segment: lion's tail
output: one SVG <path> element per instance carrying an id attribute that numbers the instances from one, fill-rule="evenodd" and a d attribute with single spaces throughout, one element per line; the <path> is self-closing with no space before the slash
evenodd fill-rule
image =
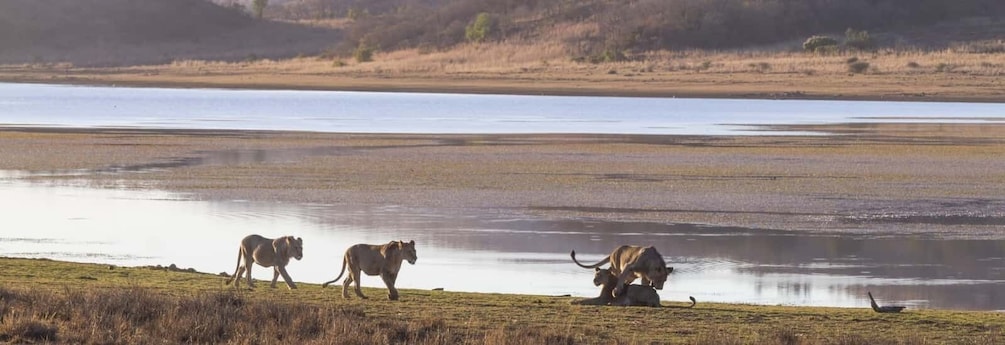
<path id="1" fill-rule="evenodd" d="M 322 284 L 322 288 L 325 288 L 332 283 L 333 283 L 341 279 L 341 278 L 345 272 L 346 266 L 348 260 L 348 256 L 345 256 L 343 260 L 342 267 L 340 271 L 340 274 L 334 279 L 330 281 L 328 281 Z"/>
<path id="2" fill-rule="evenodd" d="M 686 308 L 693 308 L 696 304 L 696 300 L 693 296 L 689 296 L 690 302 L 691 300 L 691 305 Z"/>
<path id="3" fill-rule="evenodd" d="M 584 265 L 579 262 L 576 258 L 576 254 L 574 250 L 570 253 L 572 260 L 579 266 L 585 268 L 597 268 L 601 266 L 610 262 L 610 256 L 605 257 L 604 259 L 597 263 L 592 265 Z"/>
<path id="4" fill-rule="evenodd" d="M 238 250 L 237 262 L 235 271 L 232 277 L 226 281 L 226 285 L 229 285 L 236 280 L 240 271 L 241 267 L 240 263 L 243 255 L 243 248 L 239 247 Z"/>

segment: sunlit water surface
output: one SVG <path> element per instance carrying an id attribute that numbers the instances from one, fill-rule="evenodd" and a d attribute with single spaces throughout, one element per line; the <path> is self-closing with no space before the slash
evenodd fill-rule
<path id="1" fill-rule="evenodd" d="M 293 262 L 288 269 L 296 281 L 319 283 L 336 277 L 344 249 L 355 243 L 385 243 L 393 239 L 416 240 L 419 259 L 415 266 L 406 263 L 397 281 L 400 288 L 552 295 L 595 296 L 599 290 L 592 285 L 592 271 L 573 265 L 568 252 L 576 250 L 581 261 L 595 262 L 620 243 L 654 244 L 675 269 L 661 295 L 665 301 L 685 301 L 689 295 L 708 302 L 857 307 L 868 307 L 865 291 L 871 291 L 881 299 L 915 308 L 1005 310 L 1004 240 L 950 240 L 903 237 L 830 236 L 790 232 L 661 224 L 539 220 L 515 214 L 472 214 L 470 210 L 427 210 L 386 207 L 259 203 L 239 201 L 215 202 L 191 200 L 184 195 L 159 191 L 91 188 L 84 182 L 29 183 L 8 172 L 0 175 L 0 208 L 6 211 L 0 231 L 0 255 L 126 265 L 174 265 L 214 273 L 234 273 L 239 240 L 251 232 L 273 237 L 289 234 L 305 238 L 304 260 Z M 260 279 L 271 279 L 271 270 L 256 266 L 254 276 Z M 364 277 L 363 285 L 381 287 L 380 277 Z"/>
<path id="2" fill-rule="evenodd" d="M 790 124 L 824 124 L 854 122 L 984 122 L 1005 120 L 1005 104 L 972 103 L 701 99 L 494 95 L 411 93 L 256 90 L 139 88 L 0 83 L 0 125 L 83 127 L 109 127 L 292 130 L 375 133 L 573 133 L 721 135 L 726 134 L 797 134 L 790 132 L 767 132 L 758 126 Z"/>

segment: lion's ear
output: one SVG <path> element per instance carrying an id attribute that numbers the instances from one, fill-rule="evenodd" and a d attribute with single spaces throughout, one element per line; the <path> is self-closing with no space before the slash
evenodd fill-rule
<path id="1" fill-rule="evenodd" d="M 667 266 L 666 269 L 667 269 L 667 273 L 669 274 L 673 272 L 674 268 L 670 266 Z"/>
<path id="2" fill-rule="evenodd" d="M 595 267 L 595 272 L 599 272 L 601 269 L 600 267 Z"/>
<path id="3" fill-rule="evenodd" d="M 414 246 L 415 242 L 414 240 L 411 240 L 410 239 L 409 244 Z"/>

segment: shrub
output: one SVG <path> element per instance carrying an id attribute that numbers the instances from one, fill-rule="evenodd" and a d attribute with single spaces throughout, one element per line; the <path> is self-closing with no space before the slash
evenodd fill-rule
<path id="1" fill-rule="evenodd" d="M 848 64 L 848 71 L 852 73 L 863 73 L 867 71 L 871 65 L 867 62 L 863 61 L 858 61 L 853 63 Z"/>
<path id="2" fill-rule="evenodd" d="M 356 61 L 360 63 L 373 61 L 374 48 L 364 42 L 360 42 L 360 43 L 357 47 L 353 53 L 353 56 Z"/>
<path id="3" fill-rule="evenodd" d="M 487 13 L 483 12 L 477 15 L 474 21 L 465 28 L 465 36 L 468 41 L 478 43 L 485 41 L 493 32 L 496 24 L 493 17 Z"/>
<path id="4" fill-rule="evenodd" d="M 268 5 L 268 0 L 253 0 L 252 5 L 255 18 L 261 19 L 263 16 L 264 10 Z"/>
<path id="5" fill-rule="evenodd" d="M 859 61 L 859 59 L 856 55 L 855 57 L 851 57 L 846 60 L 846 62 L 847 64 L 851 64 Z"/>
<path id="6" fill-rule="evenodd" d="M 808 38 L 803 44 L 803 50 L 810 52 L 817 52 L 821 47 L 835 46 L 839 43 L 836 40 L 827 36 L 815 35 Z"/>
<path id="7" fill-rule="evenodd" d="M 911 61 L 912 62 L 908 62 L 906 66 L 910 68 L 919 68 L 920 66 L 917 62 Z"/>
<path id="8" fill-rule="evenodd" d="M 861 30 L 861 31 L 848 28 L 845 33 L 845 46 L 856 49 L 861 50 L 871 50 L 875 48 L 875 45 L 873 40 L 870 36 L 867 31 Z"/>

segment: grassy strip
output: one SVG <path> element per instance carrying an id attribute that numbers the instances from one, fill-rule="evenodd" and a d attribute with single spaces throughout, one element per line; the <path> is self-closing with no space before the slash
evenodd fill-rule
<path id="1" fill-rule="evenodd" d="M 366 289 L 372 300 L 342 299 L 335 288 L 325 290 L 314 284 L 301 284 L 298 290 L 260 288 L 254 291 L 238 290 L 223 285 L 223 276 L 158 268 L 134 268 L 44 260 L 1 258 L 0 283 L 0 341 L 15 343 L 70 343 L 93 344 L 160 343 L 223 343 L 246 344 L 270 343 L 379 344 L 405 343 L 416 344 L 582 344 L 605 343 L 630 344 L 741 344 L 933 344 L 952 343 L 993 344 L 1005 339 L 1005 322 L 999 313 L 913 310 L 900 314 L 877 314 L 868 309 L 761 306 L 700 303 L 695 309 L 626 307 L 571 306 L 569 297 L 465 293 L 437 291 L 403 290 L 401 302 L 383 301 L 383 289 Z"/>

